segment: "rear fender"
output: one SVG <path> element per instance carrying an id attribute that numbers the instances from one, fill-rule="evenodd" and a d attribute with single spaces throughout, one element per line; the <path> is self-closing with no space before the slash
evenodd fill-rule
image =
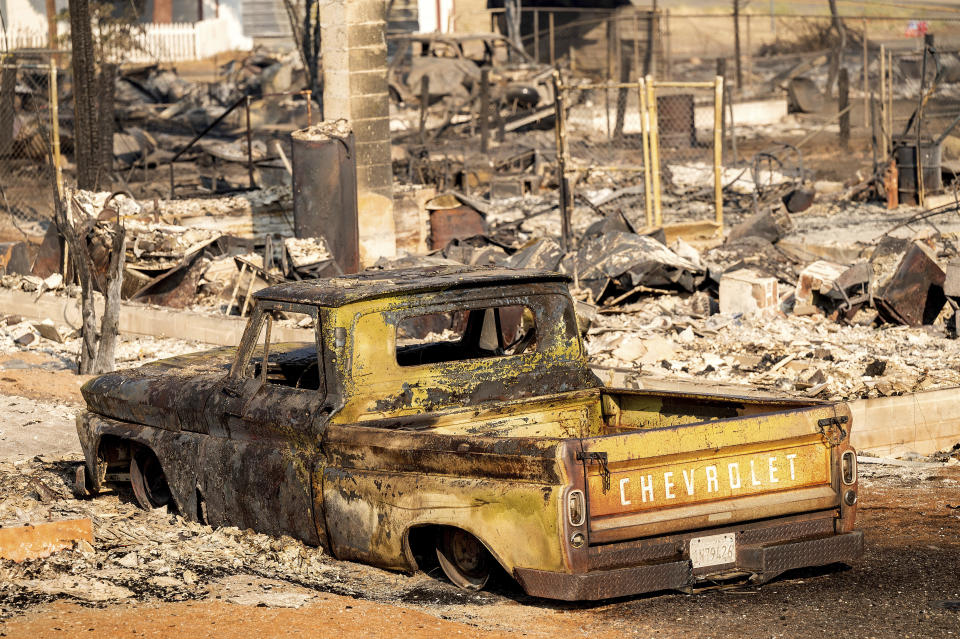
<path id="1" fill-rule="evenodd" d="M 340 559 L 360 561 L 394 569 L 414 570 L 417 566 L 410 544 L 410 531 L 423 526 L 447 526 L 463 530 L 478 538 L 509 574 L 517 566 L 562 571 L 566 569 L 564 555 L 560 546 L 559 499 L 563 487 L 527 482 L 514 482 L 409 473 L 390 473 L 329 468 L 324 470 L 323 489 L 328 538 L 334 555 Z"/>

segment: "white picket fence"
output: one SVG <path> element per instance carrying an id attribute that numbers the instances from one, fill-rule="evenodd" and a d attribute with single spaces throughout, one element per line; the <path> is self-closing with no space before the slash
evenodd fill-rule
<path id="1" fill-rule="evenodd" d="M 232 50 L 245 50 L 252 47 L 252 40 L 239 34 L 237 25 L 233 22 L 220 18 L 191 23 L 160 24 L 156 23 L 145 24 L 142 32 L 132 34 L 134 44 L 129 48 L 117 49 L 106 52 L 106 57 L 114 62 L 172 62 L 201 59 Z M 0 51 L 7 48 L 11 50 L 48 47 L 47 32 L 22 28 L 11 28 L 6 33 L 0 32 Z M 60 23 L 61 35 L 69 35 L 68 25 Z"/>

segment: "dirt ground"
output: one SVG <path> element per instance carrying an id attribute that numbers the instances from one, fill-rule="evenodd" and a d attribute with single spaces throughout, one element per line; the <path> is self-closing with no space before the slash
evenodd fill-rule
<path id="1" fill-rule="evenodd" d="M 8 395 L 80 405 L 83 401 L 79 389 L 91 376 L 76 375 L 72 370 L 62 368 L 63 364 L 59 359 L 44 353 L 24 352 L 0 355 L 0 395 Z"/>

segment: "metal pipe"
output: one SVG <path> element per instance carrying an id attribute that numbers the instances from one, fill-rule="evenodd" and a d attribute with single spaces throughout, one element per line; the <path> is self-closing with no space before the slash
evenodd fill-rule
<path id="1" fill-rule="evenodd" d="M 419 121 L 419 129 L 420 145 L 426 145 L 426 129 L 427 111 L 429 99 L 429 76 L 425 73 L 421 78 L 420 106 Z"/>
<path id="2" fill-rule="evenodd" d="M 887 70 L 889 75 L 888 84 L 888 96 L 887 94 L 888 106 L 887 110 L 888 124 L 887 129 L 890 138 L 889 142 L 892 147 L 893 125 L 893 97 L 892 99 L 893 76 L 892 51 L 887 52 L 888 57 Z"/>
<path id="3" fill-rule="evenodd" d="M 733 5 L 734 37 L 735 59 L 735 69 L 738 89 L 743 89 L 743 84 L 740 35 L 739 23 L 740 11 L 740 4 L 739 0 L 734 0 Z"/>
<path id="4" fill-rule="evenodd" d="M 540 33 L 539 10 L 535 8 L 533 12 L 534 34 L 534 57 L 537 63 L 540 63 Z"/>
<path id="5" fill-rule="evenodd" d="M 715 85 L 713 81 L 705 82 L 690 82 L 668 81 L 656 81 L 656 88 L 696 88 L 709 89 L 714 88 Z"/>
<path id="6" fill-rule="evenodd" d="M 925 196 L 921 142 L 921 134 L 922 130 L 924 99 L 928 50 L 934 46 L 933 34 L 924 34 L 924 51 L 921 68 L 921 79 L 919 97 L 919 102 L 917 110 L 916 133 L 916 146 L 915 155 L 916 159 L 917 201 L 918 206 L 925 207 Z"/>

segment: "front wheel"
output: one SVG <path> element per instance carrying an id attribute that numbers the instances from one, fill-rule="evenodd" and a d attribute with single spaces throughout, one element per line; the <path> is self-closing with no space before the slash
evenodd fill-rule
<path id="1" fill-rule="evenodd" d="M 489 552 L 476 537 L 460 529 L 446 528 L 438 536 L 436 554 L 443 572 L 454 585 L 466 590 L 479 591 L 488 583 L 493 567 L 493 559 Z"/>
<path id="2" fill-rule="evenodd" d="M 172 498 L 162 467 L 154 454 L 148 450 L 139 450 L 132 457 L 130 467 L 130 476 L 132 488 L 136 499 L 139 505 L 148 511 L 167 507 Z"/>

